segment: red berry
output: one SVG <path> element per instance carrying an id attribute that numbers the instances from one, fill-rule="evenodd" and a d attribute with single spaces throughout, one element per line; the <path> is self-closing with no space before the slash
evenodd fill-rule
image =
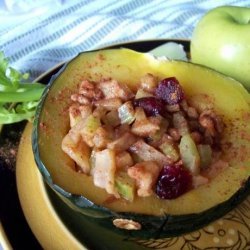
<path id="1" fill-rule="evenodd" d="M 160 100 L 154 97 L 142 97 L 144 98 L 135 99 L 133 102 L 134 106 L 137 107 L 142 107 L 144 110 L 147 116 L 153 116 L 160 115 L 164 115 L 165 111 L 164 103 Z"/>
<path id="2" fill-rule="evenodd" d="M 170 105 L 177 104 L 181 102 L 184 98 L 184 93 L 181 86 L 178 81 L 175 77 L 172 77 L 164 79 L 158 84 L 158 86 L 156 89 L 155 93 L 157 97 L 165 102 Z"/>
<path id="3" fill-rule="evenodd" d="M 156 193 L 159 198 L 164 199 L 174 199 L 178 197 L 189 190 L 191 186 L 192 180 L 192 179 L 191 175 L 187 169 L 178 165 L 166 165 L 162 169 L 158 178 L 156 189 Z"/>

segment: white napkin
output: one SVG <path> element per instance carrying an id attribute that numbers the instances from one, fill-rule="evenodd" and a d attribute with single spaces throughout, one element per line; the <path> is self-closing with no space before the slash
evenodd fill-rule
<path id="1" fill-rule="evenodd" d="M 134 40 L 154 39 L 163 38 L 185 38 L 190 39 L 194 28 L 199 19 L 210 9 L 222 5 L 250 6 L 249 0 L 219 0 L 215 1 L 205 0 L 130 0 L 55 0 L 47 0 L 43 1 L 35 0 L 6 0 L 0 2 L 0 50 L 4 51 L 5 55 L 9 57 L 12 65 L 23 72 L 30 72 L 33 79 L 34 78 L 58 63 L 67 60 L 71 58 L 81 51 L 89 50 L 112 44 Z"/>

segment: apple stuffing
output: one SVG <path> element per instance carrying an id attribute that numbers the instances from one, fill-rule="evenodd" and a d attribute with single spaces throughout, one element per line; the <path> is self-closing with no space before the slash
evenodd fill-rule
<path id="1" fill-rule="evenodd" d="M 78 92 L 71 95 L 72 104 L 69 109 L 70 129 L 62 141 L 62 149 L 75 163 L 75 170 L 93 177 L 94 185 L 104 189 L 116 198 L 123 198 L 132 202 L 136 196 L 147 197 L 155 194 L 161 199 L 174 199 L 194 188 L 206 184 L 220 172 L 228 166 L 227 162 L 220 160 L 220 140 L 224 125 L 222 119 L 209 108 L 200 112 L 189 104 L 181 85 L 175 77 L 158 80 L 154 75 L 148 73 L 142 77 L 137 92 L 133 92 L 125 85 L 113 79 L 104 79 L 96 83 L 84 79 L 79 85 Z"/>

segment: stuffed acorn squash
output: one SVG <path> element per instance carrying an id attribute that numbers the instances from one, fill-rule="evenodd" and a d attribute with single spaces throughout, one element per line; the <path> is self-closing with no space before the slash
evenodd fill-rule
<path id="1" fill-rule="evenodd" d="M 240 202 L 249 193 L 250 159 L 250 118 L 249 95 L 239 83 L 209 69 L 191 63 L 176 61 L 159 60 L 148 54 L 140 53 L 126 49 L 112 49 L 92 52 L 81 53 L 62 68 L 58 74 L 52 77 L 51 81 L 44 94 L 37 111 L 34 126 L 33 140 L 32 144 L 36 162 L 47 183 L 57 192 L 60 197 L 74 209 L 84 214 L 96 219 L 106 227 L 116 230 L 120 233 L 128 233 L 128 228 L 131 235 L 143 237 L 160 237 L 176 235 L 199 228 L 226 213 Z M 107 170 L 110 166 L 107 160 L 112 159 L 117 144 L 109 143 L 107 151 L 110 158 L 106 158 L 106 151 L 100 145 L 100 140 L 94 143 L 97 148 L 98 159 L 94 165 L 93 134 L 108 118 L 114 125 L 117 121 L 117 114 L 124 123 L 133 124 L 130 131 L 133 136 L 127 136 L 121 144 L 122 148 L 130 143 L 130 147 L 119 159 L 128 161 L 141 162 L 143 157 L 149 162 L 153 153 L 144 145 L 149 145 L 148 136 L 142 140 L 140 126 L 135 126 L 137 118 L 124 115 L 123 111 L 131 108 L 131 100 L 133 93 L 137 96 L 132 102 L 137 116 L 144 117 L 148 115 L 147 105 L 138 103 L 138 99 L 149 98 L 155 98 L 150 91 L 145 91 L 152 82 L 142 89 L 138 87 L 142 78 L 146 81 L 144 76 L 152 76 L 158 79 L 175 79 L 180 85 L 180 89 L 172 95 L 171 100 L 177 96 L 187 101 L 194 111 L 200 114 L 205 111 L 212 110 L 216 120 L 222 119 L 223 128 L 219 135 L 219 148 L 218 160 L 226 163 L 226 167 L 211 178 L 192 188 L 185 190 L 175 197 L 170 199 L 158 192 L 153 193 L 143 189 L 143 185 L 138 184 L 138 179 L 132 180 L 132 184 L 124 184 L 124 175 L 119 176 L 116 180 L 116 191 L 106 186 L 102 187 L 101 181 L 97 180 L 98 176 L 90 173 L 104 164 Z M 82 88 L 82 93 L 86 93 L 86 89 L 91 89 L 94 83 L 101 92 L 95 92 L 95 104 L 100 115 L 105 108 L 112 106 L 104 121 L 96 120 L 96 116 L 91 112 L 85 110 L 86 118 L 90 124 L 84 138 L 86 143 L 79 146 L 80 156 L 72 157 L 72 150 L 67 143 L 62 144 L 71 128 L 78 123 L 72 110 L 72 103 L 77 99 L 79 103 L 86 104 L 90 100 L 85 98 L 79 100 L 75 94 Z M 182 129 L 180 133 L 180 145 L 174 150 L 164 141 L 158 146 L 161 155 L 170 156 L 175 165 L 186 164 L 193 176 L 197 176 L 196 163 L 207 165 L 211 160 L 211 147 L 206 146 L 201 148 L 193 144 L 193 137 Z M 120 84 L 122 90 L 114 91 L 115 88 L 106 89 L 105 85 L 99 85 L 104 79 L 109 82 L 114 80 Z M 116 106 L 117 101 L 112 94 L 127 92 L 126 100 Z M 97 99 L 103 94 L 108 97 L 113 98 L 111 104 Z M 158 140 L 162 140 L 163 134 L 158 134 L 155 129 L 151 138 L 151 143 L 158 135 Z M 162 94 L 164 89 L 157 87 L 156 94 L 157 98 L 165 98 Z M 161 171 L 155 163 L 147 167 L 152 174 L 154 168 Z M 172 108 L 176 108 L 176 103 L 171 103 L 168 112 L 175 112 Z M 183 119 L 177 116 L 170 121 L 176 124 L 175 120 Z M 150 188 L 154 189 L 158 174 Z M 164 116 L 158 109 L 155 115 Z M 134 177 L 132 173 L 131 166 L 128 177 Z M 169 118 L 168 113 L 164 119 L 163 125 Z M 142 148 L 146 149 L 143 154 L 138 153 Z M 112 170 L 114 175 L 118 170 L 114 167 Z M 145 154 L 147 148 L 151 152 Z M 156 121 L 155 117 L 149 121 Z M 192 156 L 186 154 L 188 150 Z M 138 190 L 134 187 L 139 185 Z M 130 183 L 131 179 L 125 183 Z"/>

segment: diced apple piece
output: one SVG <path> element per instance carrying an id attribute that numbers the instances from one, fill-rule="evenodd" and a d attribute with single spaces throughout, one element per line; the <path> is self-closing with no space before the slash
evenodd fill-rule
<path id="1" fill-rule="evenodd" d="M 122 102 L 120 98 L 111 98 L 107 99 L 103 99 L 99 100 L 94 103 L 96 107 L 101 107 L 105 108 L 105 109 L 110 111 L 111 110 L 117 110 L 122 104 Z"/>
<path id="2" fill-rule="evenodd" d="M 160 168 L 156 162 L 152 161 L 144 161 L 146 162 L 141 162 L 136 164 L 128 169 L 128 174 L 131 178 L 135 179 L 137 190 L 137 195 L 141 197 L 145 197 L 149 196 L 153 194 L 153 188 L 157 180 L 160 170 Z"/>
<path id="3" fill-rule="evenodd" d="M 120 196 L 125 199 L 132 202 L 134 200 L 135 190 L 135 180 L 130 177 L 129 177 L 127 173 L 122 171 L 119 171 L 115 176 L 115 186 Z"/>
<path id="4" fill-rule="evenodd" d="M 135 143 L 129 148 L 130 152 L 134 153 L 135 154 L 141 159 L 144 161 L 154 161 L 158 163 L 158 164 L 162 166 L 164 164 L 170 164 L 171 162 L 164 154 L 159 151 L 142 140 L 139 140 Z"/>
<path id="5" fill-rule="evenodd" d="M 84 141 L 91 147 L 95 146 L 94 145 L 93 140 L 94 135 L 96 131 L 101 125 L 100 119 L 91 115 L 86 119 L 85 118 L 84 123 L 80 131 L 81 134 Z"/>
<path id="6" fill-rule="evenodd" d="M 90 170 L 90 165 L 89 161 L 90 153 L 90 149 L 82 139 L 80 139 L 76 141 L 72 138 L 70 133 L 69 133 L 63 138 L 62 145 L 62 150 L 72 159 L 76 162 L 76 163 L 81 169 L 85 174 L 89 174 Z"/>
<path id="7" fill-rule="evenodd" d="M 166 156 L 173 162 L 175 162 L 180 158 L 179 153 L 174 144 L 174 143 L 169 140 L 170 141 L 166 141 L 162 143 L 159 147 L 160 149 L 164 154 Z"/>
<path id="8" fill-rule="evenodd" d="M 135 98 L 136 99 L 142 98 L 145 97 L 149 97 L 154 96 L 152 94 L 146 91 L 141 88 L 139 88 L 136 93 Z"/>
<path id="9" fill-rule="evenodd" d="M 93 177 L 94 185 L 98 187 L 103 188 L 108 192 L 106 193 L 112 194 L 118 198 L 119 198 L 119 195 L 115 187 L 115 173 L 116 169 L 115 160 L 115 153 L 114 151 L 109 149 L 104 149 L 106 150 L 99 151 L 95 153 L 95 166 L 91 169 L 91 173 Z"/>
<path id="10" fill-rule="evenodd" d="M 119 152 L 127 150 L 131 145 L 135 143 L 136 139 L 137 139 L 136 136 L 129 132 L 126 132 L 117 139 L 107 144 L 107 148 L 115 150 L 117 152 Z"/>
<path id="11" fill-rule="evenodd" d="M 93 138 L 93 143 L 95 147 L 99 149 L 104 149 L 107 145 L 109 141 L 110 143 L 109 135 L 107 130 L 104 129 L 106 128 L 100 127 L 95 131 Z"/>
<path id="12" fill-rule="evenodd" d="M 111 98 L 119 98 L 124 101 L 128 101 L 130 99 L 134 97 L 134 95 L 132 91 L 126 86 L 128 85 L 118 83 L 116 80 L 112 79 L 111 80 L 107 80 L 100 82 L 98 86 L 101 90 L 104 95 L 106 99 Z"/>
<path id="13" fill-rule="evenodd" d="M 118 108 L 118 113 L 121 123 L 121 124 L 128 123 L 126 124 L 131 124 L 135 119 L 135 111 L 131 101 L 127 101 L 129 102 L 126 102 Z"/>
<path id="14" fill-rule="evenodd" d="M 183 113 L 181 112 L 177 112 L 173 114 L 173 124 L 174 128 L 176 128 L 181 136 L 185 135 L 185 134 L 189 133 L 189 128 L 187 120 L 185 118 Z"/>
<path id="15" fill-rule="evenodd" d="M 211 166 L 212 160 L 212 150 L 210 145 L 206 144 L 199 144 L 197 147 L 200 157 L 200 164 L 202 169 L 207 168 L 210 164 Z"/>
<path id="16" fill-rule="evenodd" d="M 130 154 L 126 151 L 123 151 L 117 154 L 116 155 L 116 165 L 117 169 L 126 169 L 134 164 L 133 160 Z"/>
<path id="17" fill-rule="evenodd" d="M 190 134 L 186 134 L 182 136 L 179 146 L 180 151 L 180 155 L 184 165 L 193 175 L 198 175 L 200 171 L 200 158 L 198 150 L 195 143 L 192 138 Z"/>
<path id="18" fill-rule="evenodd" d="M 140 80 L 140 84 L 143 90 L 148 91 L 146 92 L 154 93 L 156 88 L 158 84 L 158 80 L 157 77 L 149 73 L 148 73 L 143 76 L 142 76 Z"/>
<path id="19" fill-rule="evenodd" d="M 135 121 L 132 126 L 131 131 L 136 135 L 143 137 L 147 137 L 154 134 L 159 130 L 160 130 L 160 126 L 155 121 L 151 121 L 146 117 L 145 113 L 141 107 L 137 107 L 139 108 L 136 108 L 135 117 Z"/>

